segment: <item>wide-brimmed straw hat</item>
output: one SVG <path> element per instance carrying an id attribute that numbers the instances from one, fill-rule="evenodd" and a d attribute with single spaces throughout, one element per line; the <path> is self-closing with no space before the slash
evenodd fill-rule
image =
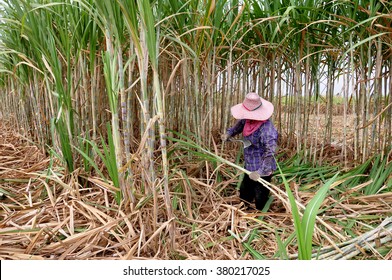
<path id="1" fill-rule="evenodd" d="M 273 115 L 274 107 L 272 103 L 260 97 L 257 93 L 252 92 L 247 94 L 243 102 L 232 107 L 231 108 L 231 112 L 234 118 L 239 119 L 243 119 L 258 120 L 260 121 L 269 119 Z"/>

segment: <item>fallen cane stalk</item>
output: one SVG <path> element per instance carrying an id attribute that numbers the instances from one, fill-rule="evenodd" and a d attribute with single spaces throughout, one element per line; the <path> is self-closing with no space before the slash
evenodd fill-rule
<path id="1" fill-rule="evenodd" d="M 379 246 L 388 242 L 392 241 L 392 217 L 389 217 L 382 222 L 378 227 L 355 238 L 336 245 L 340 250 L 334 250 L 336 246 L 331 246 L 325 247 L 312 254 L 312 258 L 316 258 L 320 260 L 325 259 L 323 260 L 329 259 L 340 260 L 338 259 L 348 260 L 357 255 L 361 253 L 361 250 L 365 249 L 369 249 L 372 247 Z M 294 254 L 289 256 L 290 259 L 296 259 L 298 256 L 298 254 Z"/>

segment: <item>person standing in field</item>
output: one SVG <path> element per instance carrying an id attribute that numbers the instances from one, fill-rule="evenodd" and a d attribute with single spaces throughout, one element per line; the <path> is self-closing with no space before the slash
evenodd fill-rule
<path id="1" fill-rule="evenodd" d="M 230 138 L 242 132 L 244 140 L 248 140 L 253 144 L 248 147 L 244 148 L 244 153 L 245 169 L 251 171 L 250 175 L 245 174 L 240 187 L 240 197 L 246 204 L 249 208 L 254 199 L 256 208 L 261 211 L 264 207 L 269 197 L 269 190 L 261 183 L 257 180 L 261 178 L 270 183 L 272 176 L 277 167 L 274 156 L 277 147 L 278 133 L 270 118 L 273 115 L 274 107 L 272 103 L 260 97 L 257 93 L 252 92 L 247 94 L 243 102 L 231 107 L 231 113 L 234 118 L 238 120 L 236 124 L 227 130 L 227 133 L 222 136 L 222 141 L 229 141 Z"/>

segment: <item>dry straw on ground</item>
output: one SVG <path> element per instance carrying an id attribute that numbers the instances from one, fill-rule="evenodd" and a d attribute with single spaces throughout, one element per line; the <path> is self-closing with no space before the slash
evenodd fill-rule
<path id="1" fill-rule="evenodd" d="M 275 198 L 268 213 L 244 211 L 235 189 L 238 178 L 230 178 L 222 165 L 220 171 L 226 180 L 217 184 L 213 177 L 217 170 L 211 170 L 207 162 L 194 164 L 185 160 L 173 170 L 170 182 L 172 198 L 176 200 L 175 219 L 168 221 L 165 213 L 163 196 L 158 197 L 156 209 L 152 197 L 136 187 L 136 197 L 139 203 L 132 208 L 117 205 L 113 197 L 113 186 L 97 177 L 87 177 L 79 170 L 65 177 L 62 168 L 55 164 L 51 167 L 49 158 L 6 124 L 0 123 L 0 189 L 7 197 L 0 201 L 0 259 L 207 259 L 223 260 L 253 259 L 249 246 L 267 258 L 278 258 L 277 234 L 285 241 L 294 231 L 291 215 L 284 197 Z M 343 196 L 339 202 L 328 197 L 324 205 L 331 205 L 321 218 L 326 224 L 319 224 L 314 237 L 315 245 L 325 247 L 324 251 L 335 257 L 343 248 L 339 244 L 355 244 L 352 238 L 344 234 L 341 225 L 330 222 L 334 219 L 354 219 L 361 215 L 378 213 L 380 217 L 371 224 L 380 224 L 383 216 L 392 214 L 392 193 L 363 197 Z M 382 243 L 383 238 L 391 237 L 390 226 L 383 236 L 373 238 L 356 254 L 357 258 L 392 259 L 391 243 Z M 297 185 L 291 184 L 299 202 L 305 205 L 314 194 L 300 191 Z M 359 219 L 351 231 L 358 236 L 372 229 Z M 175 223 L 175 249 L 169 248 L 169 223 Z M 296 258 L 296 247 L 294 242 L 287 247 L 289 256 Z M 391 251 L 383 257 L 376 250 L 381 246 Z M 276 186 L 275 191 L 283 190 L 283 186 Z M 187 170 L 188 178 L 181 170 Z M 229 158 L 235 155 L 226 154 Z"/>

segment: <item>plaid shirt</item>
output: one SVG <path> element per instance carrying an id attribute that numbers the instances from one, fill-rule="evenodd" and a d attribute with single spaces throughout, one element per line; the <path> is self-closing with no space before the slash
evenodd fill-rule
<path id="1" fill-rule="evenodd" d="M 268 119 L 266 123 L 265 123 L 258 129 L 250 135 L 243 138 L 251 141 L 252 145 L 244 149 L 245 169 L 252 171 L 256 171 L 262 176 L 267 176 L 277 169 L 277 166 L 274 157 L 277 145 L 278 133 L 272 122 Z M 228 135 L 231 137 L 236 135 L 242 132 L 245 124 L 245 120 L 240 120 L 232 127 L 227 130 Z"/>

